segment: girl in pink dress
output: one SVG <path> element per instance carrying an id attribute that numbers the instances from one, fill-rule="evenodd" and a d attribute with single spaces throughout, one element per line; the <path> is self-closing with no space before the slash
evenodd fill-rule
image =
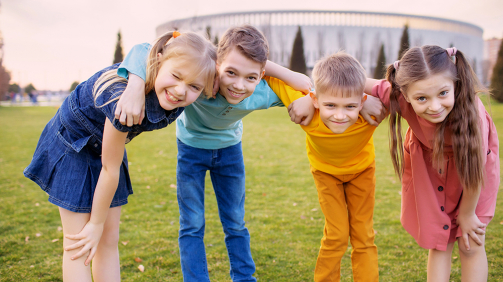
<path id="1" fill-rule="evenodd" d="M 451 266 L 451 256 L 455 241 L 458 241 L 463 281 L 487 281 L 488 267 L 484 244 L 485 228 L 494 215 L 500 178 L 498 138 L 494 124 L 477 95 L 481 89 L 479 81 L 462 53 L 454 48 L 443 49 L 437 46 L 413 47 L 398 61 L 388 67 L 386 80 L 379 81 L 367 79 L 366 92 L 380 98 L 390 112 L 390 147 L 393 165 L 402 182 L 402 196 L 401 223 L 408 233 L 412 235 L 420 246 L 429 250 L 427 273 L 428 281 L 449 281 Z M 406 135 L 402 140 L 401 118 L 406 120 L 409 126 Z"/>

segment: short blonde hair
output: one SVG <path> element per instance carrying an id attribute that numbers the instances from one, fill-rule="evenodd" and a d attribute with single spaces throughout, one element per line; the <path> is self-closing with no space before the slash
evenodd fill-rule
<path id="1" fill-rule="evenodd" d="M 366 72 L 359 62 L 353 57 L 342 51 L 329 55 L 316 62 L 312 74 L 316 93 L 325 93 L 335 95 L 341 92 L 343 96 L 350 96 L 354 94 L 359 94 L 363 95 L 366 79 Z"/>

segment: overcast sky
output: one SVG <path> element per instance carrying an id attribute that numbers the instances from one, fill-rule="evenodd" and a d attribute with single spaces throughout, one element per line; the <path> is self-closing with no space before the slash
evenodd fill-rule
<path id="1" fill-rule="evenodd" d="M 11 82 L 20 83 L 22 87 L 32 82 L 37 89 L 68 89 L 73 81 L 83 81 L 95 72 L 112 63 L 118 29 L 122 34 L 125 55 L 135 43 L 152 42 L 155 38 L 155 27 L 166 21 L 194 16 L 239 11 L 276 10 L 343 10 L 400 13 L 446 18 L 472 23 L 484 29 L 484 38 L 503 37 L 503 0 L 412 0 L 377 1 L 373 0 L 319 0 L 303 1 L 281 0 L 256 0 L 252 1 L 234 0 L 87 0 L 80 1 L 68 0 L 0 0 L 0 28 L 4 41 L 4 66 L 13 73 Z"/>

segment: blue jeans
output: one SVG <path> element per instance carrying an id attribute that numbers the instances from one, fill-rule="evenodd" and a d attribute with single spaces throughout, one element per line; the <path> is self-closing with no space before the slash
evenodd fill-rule
<path id="1" fill-rule="evenodd" d="M 209 170 L 217 201 L 220 219 L 223 227 L 230 265 L 230 276 L 233 281 L 257 281 L 252 275 L 255 271 L 255 265 L 251 255 L 250 244 L 250 236 L 244 222 L 245 182 L 245 174 L 241 143 L 226 148 L 213 150 L 196 148 L 189 146 L 178 140 L 177 193 L 180 215 L 179 247 L 182 271 L 185 282 L 197 281 L 195 282 L 209 281 L 205 247 L 203 242 L 205 225 L 204 206 L 204 186 L 206 171 Z"/>

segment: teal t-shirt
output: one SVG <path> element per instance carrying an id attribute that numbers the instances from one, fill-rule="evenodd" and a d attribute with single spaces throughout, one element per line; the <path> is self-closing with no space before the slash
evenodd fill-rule
<path id="1" fill-rule="evenodd" d="M 203 94 L 193 103 L 185 108 L 184 112 L 179 116 L 176 122 L 177 126 L 176 131 L 177 138 L 185 144 L 196 148 L 205 149 L 219 149 L 228 147 L 236 144 L 240 142 L 242 137 L 243 127 L 242 118 L 248 114 L 255 110 L 265 109 L 275 106 L 284 106 L 278 96 L 274 93 L 265 80 L 261 80 L 252 95 L 246 98 L 236 105 L 228 103 L 226 99 L 218 93 L 215 99 L 207 99 Z M 150 46 L 148 43 L 135 45 L 128 54 L 118 69 L 118 75 L 127 78 L 129 73 L 133 73 L 145 80 L 146 76 L 146 63 Z"/>

